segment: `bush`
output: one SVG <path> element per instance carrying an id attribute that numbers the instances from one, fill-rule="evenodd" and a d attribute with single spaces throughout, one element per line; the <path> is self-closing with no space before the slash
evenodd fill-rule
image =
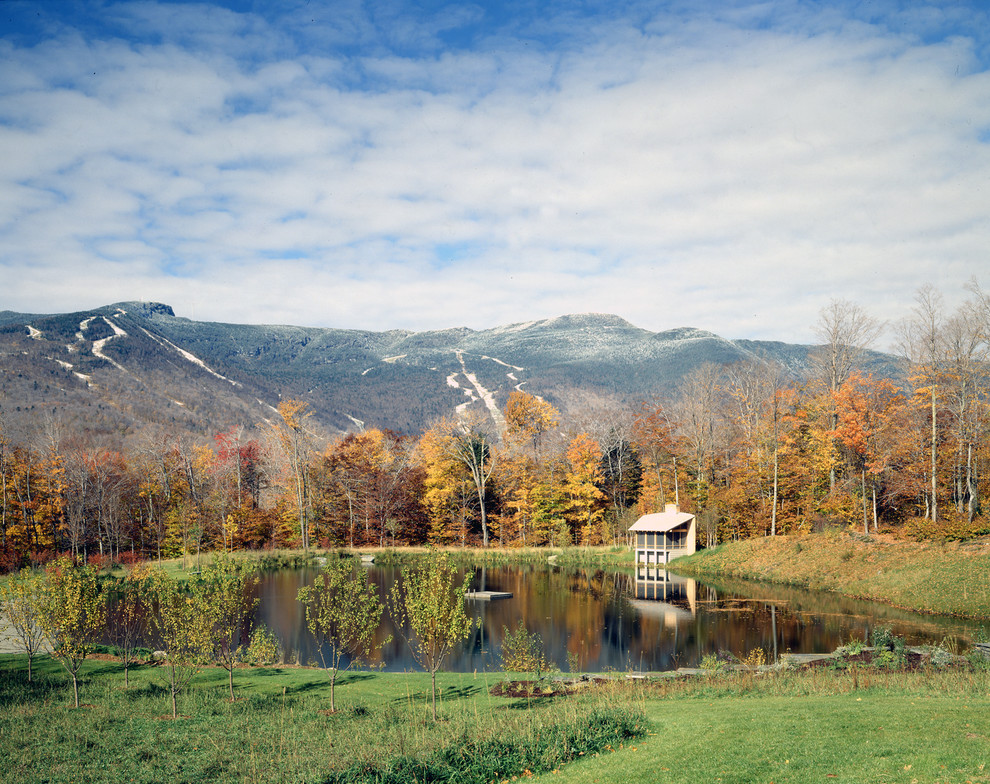
<path id="1" fill-rule="evenodd" d="M 903 638 L 893 634 L 890 627 L 878 627 L 873 630 L 872 640 L 876 650 L 873 660 L 874 666 L 884 669 L 899 669 L 905 666 L 907 660 Z"/>
<path id="2" fill-rule="evenodd" d="M 521 618 L 515 631 L 503 627 L 504 637 L 501 647 L 501 656 L 503 664 L 503 670 L 511 672 L 521 672 L 532 673 L 537 680 L 545 673 L 552 669 L 551 663 L 546 659 L 541 638 L 538 633 L 528 633 Z"/>
<path id="3" fill-rule="evenodd" d="M 265 626 L 259 625 L 252 631 L 247 648 L 243 655 L 243 660 L 249 664 L 259 666 L 271 666 L 282 662 L 283 651 L 277 636 Z"/>

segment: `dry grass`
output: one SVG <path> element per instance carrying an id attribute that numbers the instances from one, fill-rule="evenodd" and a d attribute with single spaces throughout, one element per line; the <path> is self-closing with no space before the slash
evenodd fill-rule
<path id="1" fill-rule="evenodd" d="M 920 612 L 947 614 L 973 618 L 990 618 L 990 548 L 986 544 L 922 543 L 900 541 L 887 537 L 866 537 L 836 533 L 762 538 L 730 543 L 676 561 L 676 571 L 699 576 L 716 575 L 761 580 L 841 593 L 849 596 L 877 601 Z"/>

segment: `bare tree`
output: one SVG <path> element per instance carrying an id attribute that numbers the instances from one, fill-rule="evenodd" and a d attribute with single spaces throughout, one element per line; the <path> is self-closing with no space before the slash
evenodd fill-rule
<path id="1" fill-rule="evenodd" d="M 780 395 L 785 386 L 783 370 L 779 365 L 767 362 L 745 361 L 726 368 L 726 384 L 731 408 L 742 436 L 746 451 L 754 461 L 762 494 L 770 503 L 770 536 L 776 535 L 776 530 L 779 484 L 779 458 L 782 430 L 782 416 Z"/>
<path id="2" fill-rule="evenodd" d="M 916 379 L 916 392 L 927 392 L 929 399 L 929 470 L 930 496 L 927 500 L 927 514 L 933 522 L 938 520 L 937 488 L 938 406 L 941 392 L 940 387 L 945 368 L 945 324 L 941 294 L 930 285 L 925 285 L 917 293 L 913 316 L 902 322 L 899 327 L 901 352 L 911 362 Z"/>
<path id="3" fill-rule="evenodd" d="M 834 404 L 835 395 L 853 371 L 857 369 L 867 351 L 875 342 L 883 330 L 884 324 L 872 318 L 858 305 L 852 302 L 834 299 L 821 310 L 814 331 L 822 344 L 811 353 L 809 358 L 819 377 L 832 397 L 830 416 L 830 425 L 833 432 L 837 426 L 837 415 Z M 834 490 L 836 476 L 834 465 L 830 471 L 830 490 Z"/>

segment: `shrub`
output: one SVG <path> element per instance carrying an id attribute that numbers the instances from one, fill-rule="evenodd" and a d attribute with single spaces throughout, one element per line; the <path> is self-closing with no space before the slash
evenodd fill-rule
<path id="1" fill-rule="evenodd" d="M 252 631 L 247 648 L 243 655 L 243 660 L 248 664 L 260 666 L 271 666 L 281 662 L 283 654 L 280 642 L 275 634 L 265 626 L 259 625 Z"/>
<path id="2" fill-rule="evenodd" d="M 874 646 L 876 650 L 873 660 L 874 666 L 885 669 L 898 669 L 903 667 L 906 663 L 905 647 L 903 638 L 893 634 L 891 627 L 875 627 L 872 637 Z"/>
<path id="3" fill-rule="evenodd" d="M 503 627 L 504 637 L 501 647 L 501 655 L 503 666 L 503 670 L 513 672 L 523 672 L 532 673 L 536 679 L 540 679 L 542 674 L 551 670 L 551 664 L 546 658 L 541 637 L 536 633 L 528 633 L 521 618 L 515 630 L 511 630 L 507 627 Z"/>

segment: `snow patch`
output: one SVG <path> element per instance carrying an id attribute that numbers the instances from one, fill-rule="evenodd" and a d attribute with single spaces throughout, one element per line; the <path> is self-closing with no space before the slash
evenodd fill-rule
<path id="1" fill-rule="evenodd" d="M 87 331 L 90 324 L 97 316 L 91 316 L 80 322 L 79 329 L 76 333 L 77 342 L 85 341 L 85 337 L 84 333 Z"/>
<path id="2" fill-rule="evenodd" d="M 215 371 L 193 354 L 179 347 L 170 341 L 161 336 L 157 336 L 142 327 L 142 331 L 161 345 L 169 347 L 178 353 L 188 361 L 198 366 L 212 375 L 217 378 L 226 381 L 232 385 L 238 387 L 243 386 L 238 382 L 230 379 Z"/>
<path id="3" fill-rule="evenodd" d="M 483 355 L 480 357 L 484 360 L 488 360 L 496 363 L 516 371 L 523 371 L 525 368 L 513 365 L 505 362 L 496 358 L 491 357 Z"/>
<path id="4" fill-rule="evenodd" d="M 36 340 L 42 340 L 43 333 L 31 325 L 26 325 L 29 337 Z"/>
<path id="5" fill-rule="evenodd" d="M 479 399 L 472 390 L 462 387 L 456 379 L 458 375 L 456 372 L 447 376 L 446 382 L 449 386 L 455 389 L 459 389 L 469 398 L 468 402 L 459 405 L 455 407 L 455 411 L 459 417 L 468 407 Z"/>
<path id="6" fill-rule="evenodd" d="M 470 382 L 477 394 L 477 398 L 468 390 L 464 391 L 472 395 L 473 400 L 480 399 L 488 410 L 497 427 L 502 431 L 506 428 L 503 415 L 496 406 L 493 393 L 483 387 L 478 380 L 475 374 L 468 372 L 464 359 L 464 352 L 459 350 L 454 351 L 461 365 L 464 377 Z M 457 408 L 459 413 L 470 404 L 463 404 Z M 448 384 L 450 381 L 450 377 L 448 377 Z"/>
<path id="7" fill-rule="evenodd" d="M 344 415 L 362 431 L 364 430 L 365 426 L 365 422 L 352 416 L 348 414 Z"/>
<path id="8" fill-rule="evenodd" d="M 110 326 L 114 334 L 109 337 L 94 341 L 92 345 L 92 351 L 93 355 L 108 362 L 117 368 L 122 371 L 127 372 L 125 368 L 105 354 L 103 350 L 108 342 L 114 339 L 127 336 L 127 332 L 104 316 L 103 319 L 106 324 Z M 84 322 L 87 328 L 92 318 Z M 83 328 L 82 323 L 79 327 Z"/>
<path id="9" fill-rule="evenodd" d="M 74 375 L 85 382 L 87 384 L 87 388 L 93 386 L 92 380 L 91 376 L 75 371 Z"/>
<path id="10" fill-rule="evenodd" d="M 364 376 L 368 374 L 374 368 L 368 368 L 363 371 L 362 371 L 361 375 Z"/>
<path id="11" fill-rule="evenodd" d="M 402 359 L 408 356 L 407 354 L 404 354 L 391 357 L 386 357 L 382 359 L 382 362 L 393 364 Z"/>

